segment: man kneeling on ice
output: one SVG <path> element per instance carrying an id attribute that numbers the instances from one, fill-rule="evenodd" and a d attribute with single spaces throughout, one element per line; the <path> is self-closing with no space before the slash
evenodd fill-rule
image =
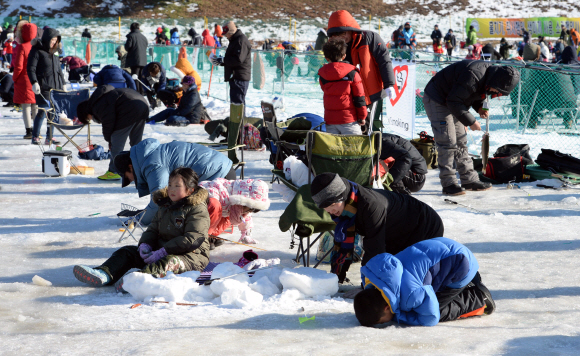
<path id="1" fill-rule="evenodd" d="M 336 223 L 334 235 L 335 239 L 335 250 L 331 256 L 331 271 L 338 275 L 340 284 L 346 279 L 346 272 L 352 261 L 355 233 L 363 237 L 363 248 L 365 252 L 362 262 L 363 267 L 372 257 L 385 252 L 395 254 L 417 242 L 443 235 L 444 231 L 443 223 L 437 212 L 427 205 L 411 196 L 383 190 L 365 188 L 334 173 L 322 173 L 315 177 L 311 186 L 311 194 L 315 204 L 328 212 Z"/>
<path id="2" fill-rule="evenodd" d="M 495 304 L 488 289 L 482 284 L 478 269 L 478 262 L 470 250 L 462 244 L 443 237 L 419 242 L 394 255 L 386 253 L 375 256 L 361 269 L 365 289 L 355 296 L 354 305 L 355 315 L 363 327 L 392 321 L 412 325 L 433 326 L 440 322 L 475 316 L 491 314 L 495 308 Z"/>

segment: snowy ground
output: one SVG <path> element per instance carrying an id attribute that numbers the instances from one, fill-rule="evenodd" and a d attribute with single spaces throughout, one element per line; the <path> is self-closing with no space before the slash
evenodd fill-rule
<path id="1" fill-rule="evenodd" d="M 119 246 L 120 227 L 116 215 L 122 202 L 142 207 L 148 203 L 147 198 L 139 199 L 134 187 L 122 189 L 119 182 L 100 182 L 93 176 L 71 176 L 64 178 L 47 178 L 41 173 L 40 150 L 21 138 L 24 130 L 20 114 L 0 108 L 0 296 L 0 354 L 63 354 L 201 354 L 309 354 L 324 355 L 347 354 L 416 354 L 439 355 L 467 354 L 546 355 L 577 355 L 580 348 L 579 309 L 580 286 L 577 231 L 580 220 L 580 198 L 575 190 L 544 190 L 530 183 L 522 186 L 530 195 L 521 190 L 507 190 L 504 184 L 488 192 L 472 193 L 453 199 L 481 211 L 477 212 L 444 203 L 436 170 L 430 172 L 424 190 L 415 196 L 438 211 L 445 223 L 445 236 L 466 244 L 478 258 L 483 278 L 496 300 L 497 310 L 493 315 L 446 323 L 430 328 L 390 325 L 375 329 L 361 327 L 354 316 L 351 301 L 340 298 L 297 299 L 291 295 L 279 295 L 253 306 L 242 308 L 213 304 L 182 306 L 144 303 L 140 308 L 129 309 L 137 301 L 130 295 L 117 295 L 111 287 L 98 289 L 87 287 L 73 278 L 72 267 L 76 264 L 99 265 Z M 283 266 L 294 267 L 292 260 L 296 250 L 289 250 L 290 235 L 279 231 L 278 219 L 287 204 L 271 190 L 272 208 L 255 216 L 255 237 L 266 252 L 258 251 L 261 258 L 280 258 Z M 181 128 L 147 125 L 144 136 L 167 142 L 174 140 L 203 141 L 208 137 L 200 126 Z M 246 176 L 270 180 L 266 152 L 248 152 Z M 211 261 L 237 261 L 246 247 L 228 244 L 212 252 Z M 287 101 L 287 114 L 305 111 L 320 112 L 319 102 Z M 213 119 L 223 118 L 228 112 L 224 102 L 204 100 Z M 259 114 L 259 98 L 249 97 L 248 116 Z M 54 283 L 50 288 L 30 283 L 36 274 Z M 351 266 L 348 276 L 355 285 L 359 283 L 359 264 Z M 108 163 L 91 161 L 97 176 L 105 171 Z M 103 143 L 99 125 L 91 128 L 96 141 Z M 300 324 L 298 317 L 316 315 L 316 320 Z M 341 291 L 354 287 L 342 286 Z"/>

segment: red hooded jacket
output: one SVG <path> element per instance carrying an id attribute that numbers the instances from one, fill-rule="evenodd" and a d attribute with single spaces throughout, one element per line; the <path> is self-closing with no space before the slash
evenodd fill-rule
<path id="1" fill-rule="evenodd" d="M 347 60 L 351 60 L 353 65 L 360 65 L 360 72 L 365 92 L 367 105 L 377 101 L 383 97 L 382 90 L 395 85 L 395 79 L 392 64 L 386 44 L 378 34 L 374 32 L 361 30 L 359 25 L 349 12 L 345 10 L 340 10 L 331 14 L 328 24 L 328 31 L 329 36 L 334 32 L 353 31 L 352 40 L 349 44 L 351 51 L 347 56 Z"/>
<path id="2" fill-rule="evenodd" d="M 21 35 L 23 40 L 23 44 L 18 44 L 14 51 L 13 61 L 14 65 L 13 77 L 14 85 L 14 93 L 13 102 L 19 104 L 36 104 L 35 96 L 32 90 L 32 86 L 27 73 L 27 67 L 28 57 L 32 46 L 30 41 L 37 36 L 37 25 L 29 23 L 22 26 Z"/>
<path id="3" fill-rule="evenodd" d="M 211 35 L 209 30 L 207 29 L 205 29 L 202 33 L 203 40 L 202 44 L 203 46 L 214 47 L 215 45 L 215 39 Z"/>
<path id="4" fill-rule="evenodd" d="M 324 118 L 326 123 L 332 125 L 345 124 L 365 120 L 367 115 L 367 111 L 365 101 L 365 93 L 360 75 L 354 66 L 345 62 L 333 62 L 325 65 L 318 71 L 320 84 L 324 93 L 323 99 L 325 111 Z"/>
<path id="5" fill-rule="evenodd" d="M 72 70 L 86 66 L 87 66 L 87 63 L 82 59 L 78 57 L 72 56 L 68 56 L 64 58 L 60 61 L 65 62 L 70 66 L 68 67 Z"/>

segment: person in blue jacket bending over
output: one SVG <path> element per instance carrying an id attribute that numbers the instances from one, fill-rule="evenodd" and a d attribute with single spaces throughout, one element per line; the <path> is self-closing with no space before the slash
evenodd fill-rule
<path id="1" fill-rule="evenodd" d="M 199 181 L 209 181 L 219 178 L 224 178 L 230 180 L 236 180 L 235 172 L 232 168 L 232 162 L 224 154 L 202 145 L 178 141 L 162 144 L 156 139 L 148 138 L 133 146 L 130 150 L 119 153 L 114 159 L 114 163 L 119 175 L 121 175 L 123 188 L 134 182 L 140 197 L 146 196 L 166 187 L 168 183 L 170 173 L 178 167 L 188 167 L 194 170 L 199 177 Z M 150 224 L 159 207 L 151 200 L 141 221 L 145 225 Z"/>
<path id="2" fill-rule="evenodd" d="M 357 294 L 354 300 L 355 315 L 363 327 L 392 321 L 411 325 L 434 326 L 439 322 L 479 315 L 490 314 L 495 310 L 495 304 L 488 289 L 483 285 L 478 270 L 479 266 L 475 257 L 467 247 L 447 238 L 439 237 L 419 242 L 394 255 L 386 253 L 377 255 L 361 268 L 363 278 L 364 290 Z"/>
<path id="3" fill-rule="evenodd" d="M 122 88 L 123 86 L 119 84 L 125 83 L 125 87 L 131 89 L 136 90 L 136 85 L 133 79 L 130 74 L 119 67 L 115 65 L 107 65 L 100 70 L 94 77 L 93 80 L 94 86 L 108 85 L 112 85 L 116 88 Z"/>

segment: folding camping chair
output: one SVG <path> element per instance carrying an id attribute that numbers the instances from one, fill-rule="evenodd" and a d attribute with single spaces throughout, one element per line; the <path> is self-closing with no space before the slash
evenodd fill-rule
<path id="1" fill-rule="evenodd" d="M 49 95 L 50 105 L 50 109 L 38 108 L 40 110 L 44 110 L 47 117 L 47 124 L 56 129 L 68 140 L 61 146 L 63 147 L 70 142 L 76 148 L 80 151 L 84 149 L 73 140 L 82 130 L 86 126 L 88 131 L 87 136 L 88 145 L 90 145 L 90 124 L 65 125 L 58 122 L 59 116 L 63 112 L 69 119 L 74 120 L 77 116 L 77 107 L 80 102 L 90 99 L 90 89 L 80 89 L 82 90 L 69 91 L 51 90 Z M 75 131 L 72 136 L 67 135 L 64 131 Z"/>
<path id="2" fill-rule="evenodd" d="M 230 114 L 228 128 L 227 145 L 202 142 L 196 142 L 209 147 L 221 152 L 227 152 L 228 158 L 233 162 L 234 170 L 240 169 L 241 173 L 239 178 L 244 179 L 244 168 L 245 164 L 244 159 L 244 149 L 245 145 L 241 143 L 243 138 L 242 132 L 244 124 L 244 104 L 232 103 L 230 105 Z M 239 149 L 241 152 L 241 161 L 238 159 L 236 151 Z"/>
<path id="3" fill-rule="evenodd" d="M 137 243 L 138 241 L 133 234 L 138 226 L 143 232 L 145 231 L 142 225 L 141 226 L 141 221 L 145 214 L 146 209 L 140 210 L 133 206 L 126 204 L 122 204 L 122 211 L 117 214 L 118 217 L 123 227 L 123 232 L 118 242 L 119 244 L 124 238 L 128 238 L 130 235 Z M 124 237 L 125 233 L 129 233 L 127 237 Z M 130 219 L 123 220 L 128 217 Z"/>
<path id="4" fill-rule="evenodd" d="M 342 177 L 366 187 L 372 186 L 374 180 L 378 180 L 379 172 L 379 158 L 381 150 L 381 131 L 373 132 L 370 136 L 362 135 L 336 135 L 312 130 L 307 133 L 306 146 L 306 152 L 308 159 L 308 168 L 310 173 L 315 176 L 320 173 L 327 172 L 337 173 Z M 298 238 L 299 242 L 295 261 L 299 262 L 301 258 L 305 267 L 309 267 L 310 250 L 325 232 L 333 233 L 334 225 L 329 223 L 330 215 L 323 210 L 315 206 L 310 195 L 310 183 L 299 188 L 295 197 L 280 218 L 279 225 L 282 231 L 290 230 L 292 239 Z M 320 233 L 311 243 L 310 236 L 315 233 Z"/>

